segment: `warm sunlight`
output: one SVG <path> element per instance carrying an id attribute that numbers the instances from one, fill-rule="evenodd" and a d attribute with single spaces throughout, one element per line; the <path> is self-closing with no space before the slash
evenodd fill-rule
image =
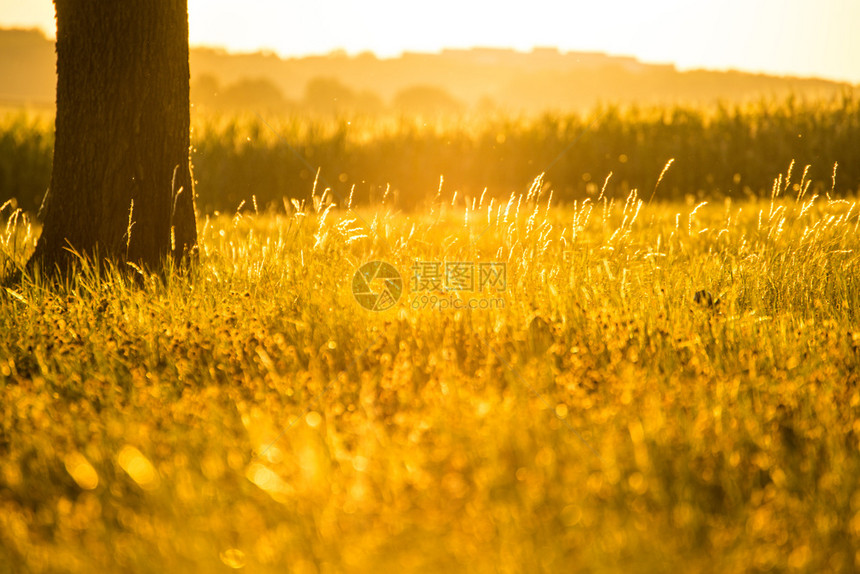
<path id="1" fill-rule="evenodd" d="M 298 573 L 767 572 L 860 572 L 860 73 L 854 34 L 860 19 L 860 0 L 439 0 L 421 3 L 404 0 L 0 0 L 0 574 L 208 572 Z"/>
<path id="2" fill-rule="evenodd" d="M 360 3 L 344 0 L 286 3 L 279 0 L 250 0 L 240 3 L 224 0 L 189 0 L 191 45 L 225 46 L 230 51 L 272 50 L 283 56 L 318 54 L 343 49 L 352 54 L 370 50 L 382 56 L 393 56 L 405 51 L 437 51 L 446 47 L 498 46 L 528 50 L 536 46 L 556 46 L 565 51 L 597 51 L 634 56 L 645 62 L 675 63 L 679 68 L 739 69 L 745 71 L 822 77 L 860 83 L 860 64 L 852 39 L 860 19 L 860 3 L 841 0 L 730 0 L 718 1 L 654 0 L 647 2 L 624 0 L 555 2 L 550 0 L 535 0 L 527 4 L 478 1 L 441 0 L 431 5 L 387 0 L 370 0 Z M 0 26 L 38 26 L 51 31 L 53 14 L 50 0 L 0 0 Z"/>

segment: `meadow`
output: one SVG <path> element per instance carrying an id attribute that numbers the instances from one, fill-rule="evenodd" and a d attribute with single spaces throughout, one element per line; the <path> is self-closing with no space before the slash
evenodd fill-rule
<path id="1" fill-rule="evenodd" d="M 767 198 L 649 201 L 655 184 L 622 194 L 611 178 L 590 197 L 562 204 L 540 177 L 524 191 L 499 199 L 441 189 L 424 209 L 404 213 L 387 197 L 357 206 L 319 185 L 307 199 L 264 210 L 251 199 L 236 212 L 201 214 L 199 265 L 186 274 L 168 272 L 163 279 L 82 260 L 79 276 L 55 284 L 31 274 L 0 294 L 0 572 L 300 572 L 822 572 L 860 569 L 860 371 L 858 206 L 836 184 L 818 193 L 800 164 L 774 175 Z M 493 286 L 502 303 L 485 310 L 416 304 L 416 295 L 462 300 L 462 291 L 422 293 L 413 271 L 422 262 L 503 263 L 507 281 Z M 390 263 L 403 277 L 401 298 L 385 311 L 366 311 L 353 293 L 355 272 L 367 261 Z M 23 264 L 38 232 L 37 223 L 6 204 L 2 258 L 7 270 Z"/>

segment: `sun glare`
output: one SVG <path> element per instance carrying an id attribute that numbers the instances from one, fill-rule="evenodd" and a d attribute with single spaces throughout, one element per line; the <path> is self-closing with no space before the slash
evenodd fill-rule
<path id="1" fill-rule="evenodd" d="M 190 38 L 192 45 L 222 46 L 231 51 L 272 51 L 286 58 L 342 50 L 354 54 L 371 51 L 382 57 L 395 56 L 405 51 L 435 52 L 447 47 L 464 48 L 479 46 L 504 47 L 527 51 L 537 46 L 554 46 L 564 51 L 596 51 L 633 56 L 647 62 L 674 63 L 681 69 L 708 68 L 823 77 L 860 83 L 860 62 L 852 49 L 855 25 L 860 21 L 860 3 L 840 0 L 761 0 L 754 2 L 739 0 L 712 1 L 656 0 L 647 3 L 630 0 L 609 0 L 602 2 L 534 0 L 527 5 L 492 2 L 444 0 L 428 5 L 384 0 L 371 0 L 361 3 L 337 0 L 287 4 L 278 0 L 250 0 L 239 4 L 222 0 L 189 0 Z M 52 0 L 0 0 L 0 27 L 40 27 L 53 36 L 54 27 Z"/>

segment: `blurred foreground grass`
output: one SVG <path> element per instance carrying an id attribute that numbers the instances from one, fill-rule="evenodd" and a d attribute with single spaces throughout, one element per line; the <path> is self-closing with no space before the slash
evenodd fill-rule
<path id="1" fill-rule="evenodd" d="M 771 202 L 648 205 L 635 195 L 554 208 L 544 187 L 505 202 L 440 198 L 427 213 L 404 215 L 382 206 L 355 211 L 328 207 L 325 196 L 286 213 L 245 211 L 201 220 L 201 263 L 190 277 L 146 278 L 140 286 L 123 272 L 84 269 L 79 278 L 53 287 L 34 277 L 0 294 L 0 572 L 215 572 L 243 568 L 249 572 L 469 572 L 852 571 L 860 566 L 860 389 L 858 385 L 860 270 L 857 205 L 808 194 L 783 177 Z M 508 265 L 503 307 L 487 311 L 415 309 L 410 280 L 414 261 L 499 261 Z M 359 307 L 350 290 L 356 267 L 367 260 L 388 260 L 404 276 L 404 295 L 393 309 L 375 314 Z M 5 229 L 3 257 L 7 266 L 23 262 L 36 232 L 20 217 Z M 701 289 L 721 300 L 713 307 L 693 301 Z"/>

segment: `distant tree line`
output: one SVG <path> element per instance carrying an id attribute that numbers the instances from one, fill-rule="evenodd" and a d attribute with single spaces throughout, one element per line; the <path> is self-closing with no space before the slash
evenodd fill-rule
<path id="1" fill-rule="evenodd" d="M 354 90 L 334 77 L 315 77 L 307 83 L 303 97 L 299 100 L 291 100 L 285 97 L 276 84 L 265 77 L 243 78 L 223 86 L 214 75 L 205 74 L 196 78 L 191 85 L 191 97 L 195 105 L 209 111 L 247 111 L 273 113 L 310 113 L 329 116 L 350 115 L 377 115 L 394 112 L 434 116 L 464 111 L 464 105 L 440 86 L 416 85 L 402 89 L 387 103 L 377 94 L 368 90 Z"/>
<path id="2" fill-rule="evenodd" d="M 314 108 L 345 113 L 371 113 L 418 106 L 423 112 L 457 105 L 471 110 L 486 110 L 487 104 L 516 113 L 587 111 L 600 102 L 664 105 L 679 103 L 713 104 L 718 101 L 748 102 L 765 95 L 782 97 L 792 92 L 801 96 L 829 97 L 851 86 L 821 79 L 778 77 L 730 71 L 678 71 L 671 65 L 645 64 L 633 58 L 596 53 L 568 52 L 547 48 L 524 52 L 508 49 L 444 50 L 440 53 L 406 53 L 396 58 L 379 58 L 370 52 L 351 56 L 343 52 L 297 58 L 282 58 L 267 52 L 236 54 L 212 48 L 197 48 L 190 50 L 190 69 L 197 88 L 195 92 L 197 105 L 214 109 L 257 111 L 270 107 L 299 109 L 306 112 Z M 0 104 L 53 107 L 56 79 L 56 57 L 53 42 L 37 30 L 0 30 Z M 324 96 L 339 95 L 335 104 L 327 97 L 310 97 L 312 91 Z"/>

